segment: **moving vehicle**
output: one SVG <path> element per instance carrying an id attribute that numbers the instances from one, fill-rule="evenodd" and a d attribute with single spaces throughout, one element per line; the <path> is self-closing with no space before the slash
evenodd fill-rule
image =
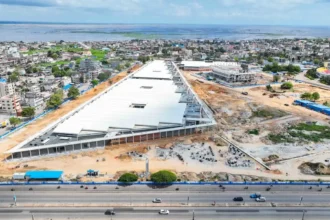
<path id="1" fill-rule="evenodd" d="M 244 201 L 243 197 L 236 197 L 232 200 L 235 201 L 241 201 L 239 202 Z"/>
<path id="2" fill-rule="evenodd" d="M 258 197 L 260 198 L 256 198 L 255 201 L 258 202 L 266 202 L 266 198 L 264 197 Z"/>
<path id="3" fill-rule="evenodd" d="M 260 196 L 262 195 L 258 192 L 253 194 L 252 195 L 251 193 L 250 198 L 254 199 L 262 197 Z"/>
<path id="4" fill-rule="evenodd" d="M 115 215 L 115 212 L 112 210 L 106 210 L 105 215 Z"/>
<path id="5" fill-rule="evenodd" d="M 170 211 L 169 213 L 169 210 L 160 210 L 159 213 L 161 215 L 169 215 Z"/>
<path id="6" fill-rule="evenodd" d="M 151 201 L 154 203 L 161 203 L 163 201 L 159 198 L 156 198 Z"/>

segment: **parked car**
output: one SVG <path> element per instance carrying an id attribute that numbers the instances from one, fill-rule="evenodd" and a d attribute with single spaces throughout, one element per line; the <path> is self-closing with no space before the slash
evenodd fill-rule
<path id="1" fill-rule="evenodd" d="M 251 193 L 250 198 L 257 199 L 255 198 L 260 198 L 261 196 L 262 195 L 258 192 L 253 194 L 252 195 Z"/>
<path id="2" fill-rule="evenodd" d="M 159 198 L 156 198 L 151 201 L 154 203 L 161 203 L 163 201 Z"/>
<path id="3" fill-rule="evenodd" d="M 115 212 L 112 210 L 106 210 L 105 215 L 115 215 Z"/>
<path id="4" fill-rule="evenodd" d="M 248 95 L 248 92 L 242 92 L 242 95 Z"/>
<path id="5" fill-rule="evenodd" d="M 260 198 L 256 198 L 255 201 L 258 202 L 266 202 L 266 198 L 264 197 L 258 197 Z"/>
<path id="6" fill-rule="evenodd" d="M 161 215 L 169 215 L 170 211 L 169 213 L 169 210 L 160 210 L 159 213 Z"/>
<path id="7" fill-rule="evenodd" d="M 243 197 L 236 197 L 232 200 L 234 201 L 238 201 L 240 202 L 244 201 Z"/>

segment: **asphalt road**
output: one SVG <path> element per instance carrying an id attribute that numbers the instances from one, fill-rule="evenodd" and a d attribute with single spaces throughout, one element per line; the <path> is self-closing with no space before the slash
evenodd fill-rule
<path id="1" fill-rule="evenodd" d="M 210 204 L 214 202 L 219 203 L 232 203 L 234 197 L 241 196 L 243 197 L 245 203 L 256 203 L 254 200 L 249 198 L 251 192 L 216 192 L 212 193 L 198 192 L 169 192 L 165 193 L 157 192 L 144 193 L 134 192 L 129 192 L 125 193 L 119 192 L 99 192 L 95 191 L 75 192 L 64 192 L 60 191 L 56 192 L 24 191 L 18 191 L 12 192 L 0 192 L 0 204 L 12 204 L 14 194 L 16 197 L 17 203 L 21 204 L 25 203 L 44 204 L 73 203 L 77 204 L 96 203 L 103 203 L 126 204 L 132 205 L 137 204 L 142 205 L 140 204 L 146 205 L 150 204 L 154 198 L 161 198 L 163 203 L 167 204 L 182 203 L 186 204 L 188 202 L 191 204 L 197 203 Z M 297 193 L 279 192 L 262 192 L 261 195 L 267 198 L 267 202 L 284 203 L 291 203 L 298 204 L 303 196 L 303 203 L 326 203 L 330 204 L 330 193 L 308 192 Z"/>
<path id="2" fill-rule="evenodd" d="M 235 220 L 243 219 L 248 220 L 301 220 L 303 216 L 303 210 L 305 211 L 304 218 L 306 220 L 321 220 L 330 219 L 330 212 L 328 209 L 314 208 L 305 209 L 289 208 L 253 208 L 249 209 L 233 208 L 201 208 L 199 209 L 183 208 L 170 209 L 170 214 L 167 216 L 162 216 L 158 214 L 158 209 L 144 209 L 139 208 L 123 209 L 114 209 L 116 216 L 105 216 L 105 209 L 88 209 L 84 208 L 68 209 L 21 209 L 4 209 L 0 210 L 0 219 L 30 219 L 39 220 L 44 219 L 53 220 L 76 219 L 121 219 L 125 220 L 134 219 L 171 219 L 175 220 L 180 219 L 186 220 L 193 219 L 193 214 L 195 220 L 203 219 L 204 220 L 218 219 Z"/>

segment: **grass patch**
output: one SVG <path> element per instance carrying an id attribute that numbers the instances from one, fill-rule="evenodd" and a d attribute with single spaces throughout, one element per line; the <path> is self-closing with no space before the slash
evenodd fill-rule
<path id="1" fill-rule="evenodd" d="M 269 134 L 267 138 L 275 144 L 284 143 L 294 143 L 294 139 L 286 135 L 282 134 Z"/>
<path id="2" fill-rule="evenodd" d="M 269 140 L 276 144 L 279 143 L 292 143 L 296 141 L 302 142 L 311 141 L 316 143 L 319 142 L 323 141 L 325 139 L 330 139 L 330 127 L 326 126 L 318 125 L 315 123 L 300 123 L 300 124 L 293 126 L 289 127 L 287 133 L 288 134 L 269 134 L 268 137 Z"/>
<path id="3" fill-rule="evenodd" d="M 106 51 L 99 50 L 93 49 L 91 50 L 92 56 L 94 56 L 96 60 L 100 61 L 104 60 L 105 56 L 107 53 Z"/>
<path id="4" fill-rule="evenodd" d="M 252 130 L 248 130 L 247 134 L 248 132 L 248 134 L 259 135 L 259 130 L 258 129 L 254 129 Z"/>
<path id="5" fill-rule="evenodd" d="M 276 109 L 270 109 L 262 108 L 264 109 L 259 109 L 255 111 L 252 112 L 252 117 L 267 118 L 275 118 L 282 117 L 286 115 L 287 115 L 287 113 L 283 111 Z"/>

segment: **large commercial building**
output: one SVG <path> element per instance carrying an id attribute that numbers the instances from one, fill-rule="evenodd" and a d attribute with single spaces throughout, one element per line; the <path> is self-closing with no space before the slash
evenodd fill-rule
<path id="1" fill-rule="evenodd" d="M 105 91 L 100 94 L 50 125 L 39 133 L 28 139 L 7 152 L 13 159 L 69 152 L 108 146 L 124 143 L 138 142 L 163 138 L 188 135 L 207 130 L 216 124 L 210 109 L 199 99 L 173 62 L 169 61 L 153 61 L 144 66 L 139 70 L 131 74 Z"/>
<path id="2" fill-rule="evenodd" d="M 246 72 L 239 68 L 234 67 L 222 66 L 213 66 L 212 68 L 212 72 L 210 75 L 217 79 L 219 79 L 225 81 L 229 83 L 242 83 L 251 82 L 255 80 L 256 74 L 252 72 Z"/>

